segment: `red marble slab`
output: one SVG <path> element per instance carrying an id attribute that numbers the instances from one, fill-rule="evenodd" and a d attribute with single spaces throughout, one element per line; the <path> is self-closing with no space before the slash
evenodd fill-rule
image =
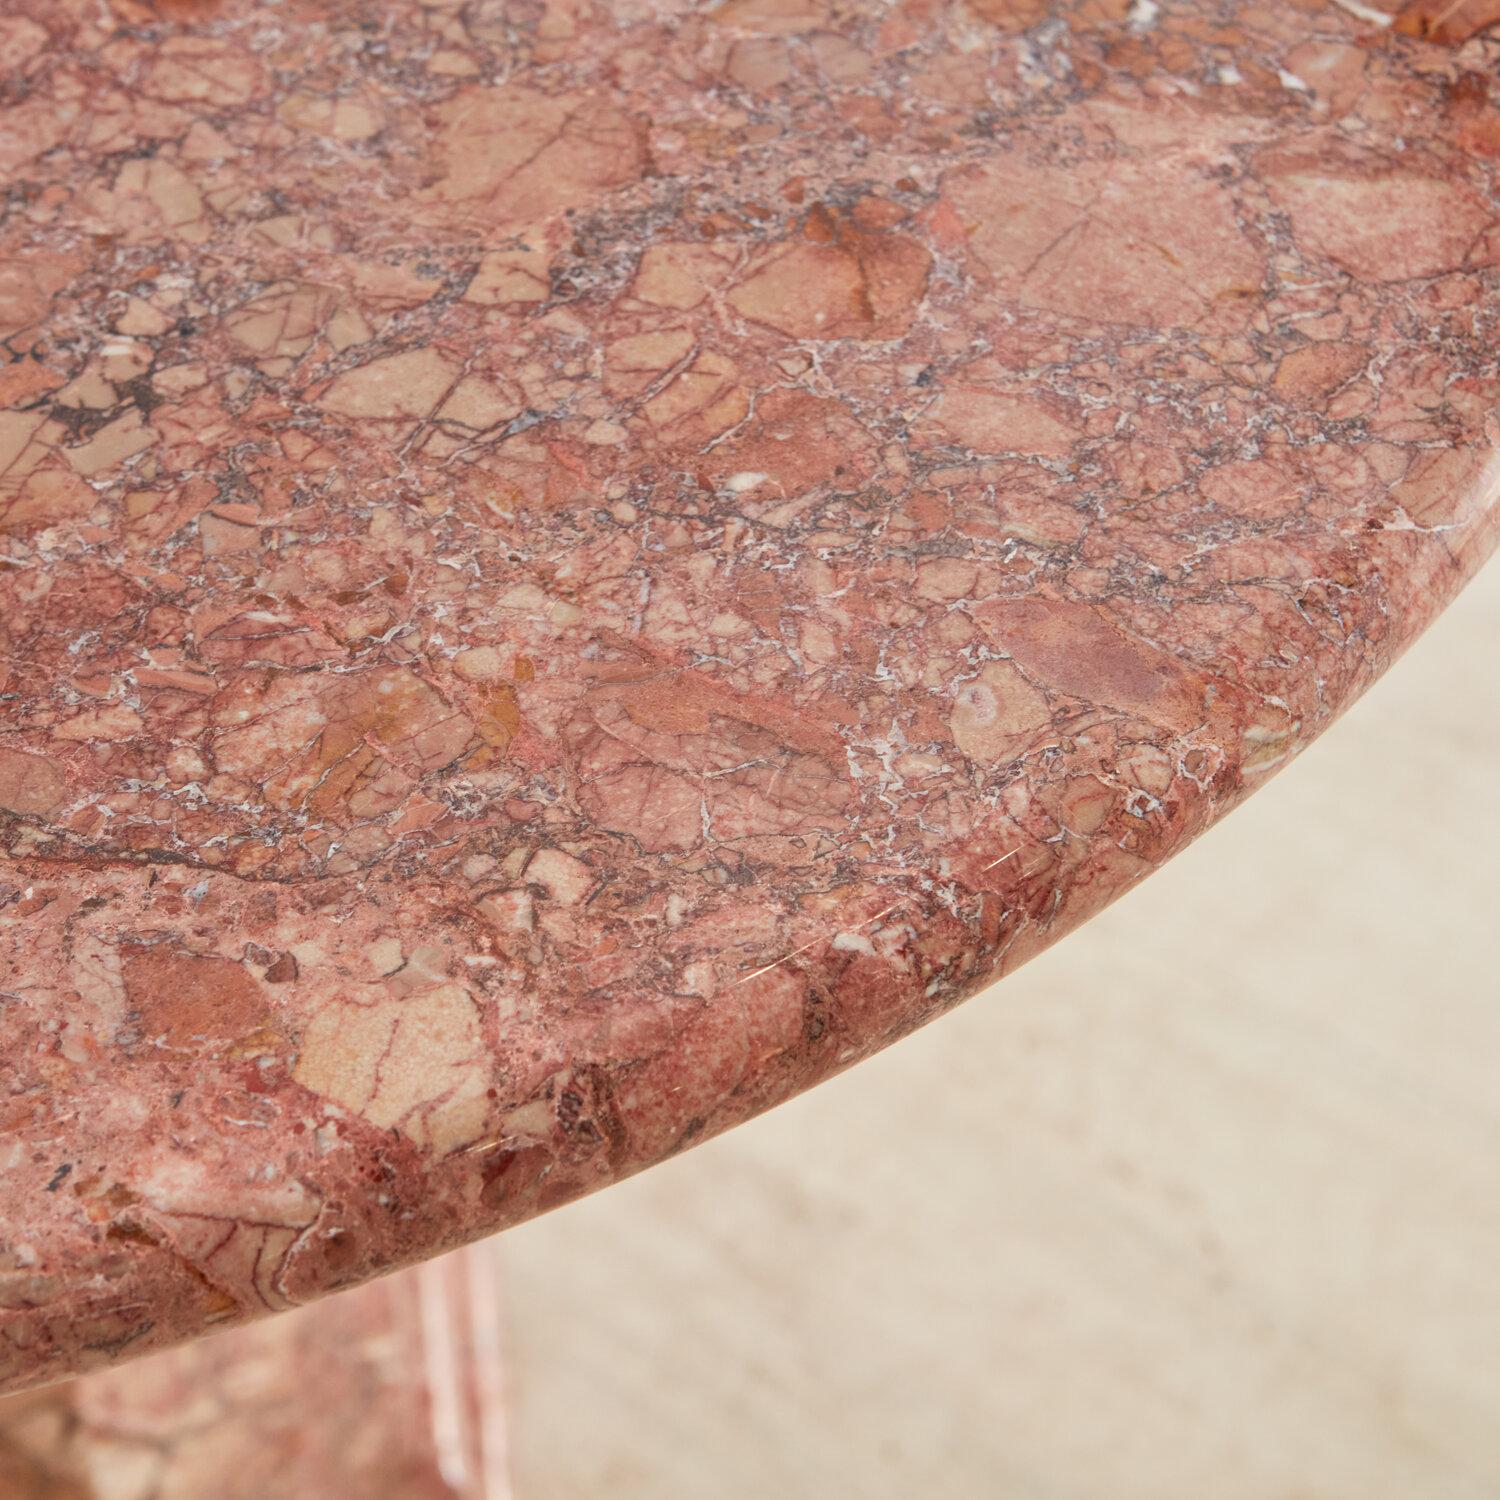
<path id="1" fill-rule="evenodd" d="M 0 22 L 0 338 L 3 913 L 0 979 L 0 1386 L 48 1380 L 352 1285 L 608 1184 L 787 1097 L 941 1013 L 1123 893 L 1289 760 L 1392 661 L 1496 543 L 1500 113 L 1494 7 L 1133 0 L 494 0 L 370 3 L 12 0 Z"/>
<path id="2" fill-rule="evenodd" d="M 479 1247 L 471 1247 L 311 1307 L 159 1353 L 127 1368 L 107 1369 L 0 1401 L 0 1495 L 7 1500 L 372 1500 L 510 1500 L 496 1262 Z"/>

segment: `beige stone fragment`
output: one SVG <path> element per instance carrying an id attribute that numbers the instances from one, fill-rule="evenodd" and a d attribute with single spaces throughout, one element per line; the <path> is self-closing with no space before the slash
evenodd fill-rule
<path id="1" fill-rule="evenodd" d="M 472 647 L 461 651 L 454 657 L 453 664 L 456 674 L 467 681 L 476 682 L 497 680 L 505 675 L 505 663 L 502 654 L 493 647 Z"/>
<path id="2" fill-rule="evenodd" d="M 713 19 L 722 25 L 762 35 L 799 35 L 818 30 L 828 19 L 827 7 L 819 0 L 727 0 L 711 13 Z"/>
<path id="3" fill-rule="evenodd" d="M 428 416 L 453 384 L 458 371 L 435 348 L 423 347 L 383 357 L 340 374 L 318 403 L 327 411 L 355 418 L 418 418 Z"/>
<path id="4" fill-rule="evenodd" d="M 125 162 L 116 181 L 115 196 L 120 199 L 150 202 L 167 231 L 191 242 L 201 241 L 209 231 L 203 222 L 204 206 L 201 194 L 191 179 L 182 170 L 163 158 L 135 159 Z"/>
<path id="5" fill-rule="evenodd" d="M 484 255 L 465 293 L 465 300 L 483 305 L 499 305 L 545 301 L 549 294 L 547 274 L 549 258 L 541 235 L 523 235 L 515 248 L 495 250 Z"/>
<path id="6" fill-rule="evenodd" d="M 643 254 L 632 288 L 634 297 L 657 306 L 685 311 L 697 306 L 725 279 L 733 262 L 733 252 L 713 245 L 669 242 L 649 246 Z"/>
<path id="7" fill-rule="evenodd" d="M 330 312 L 335 296 L 329 289 L 306 284 L 284 284 L 273 287 L 227 316 L 224 326 L 235 342 L 256 355 L 295 358 L 311 347 Z"/>
<path id="8" fill-rule="evenodd" d="M 418 1145 L 441 1154 L 473 1138 L 485 1119 L 487 1076 L 481 1064 L 482 1040 L 475 1001 L 460 984 L 446 983 L 401 999 L 382 999 L 371 1005 L 330 1003 L 317 1011 L 305 1030 L 295 1076 L 298 1082 L 380 1127 L 400 1129 Z"/>
<path id="9" fill-rule="evenodd" d="M 330 98 L 300 92 L 289 95 L 278 107 L 278 116 L 293 128 L 348 143 L 363 141 L 377 134 L 383 126 L 382 114 L 370 104 L 354 96 Z"/>
<path id="10" fill-rule="evenodd" d="M 124 311 L 115 321 L 114 326 L 118 332 L 132 336 L 152 337 L 165 333 L 171 326 L 171 319 L 140 297 L 130 297 Z"/>
<path id="11" fill-rule="evenodd" d="M 58 391 L 55 399 L 57 404 L 77 409 L 105 410 L 115 405 L 119 398 L 114 386 L 96 368 L 90 367 Z"/>
<path id="12" fill-rule="evenodd" d="M 520 405 L 499 386 L 484 377 L 471 375 L 460 380 L 436 414 L 440 420 L 453 421 L 477 431 L 483 431 L 516 416 L 521 410 Z"/>
<path id="13" fill-rule="evenodd" d="M 198 529 L 205 553 L 209 555 L 223 555 L 255 550 L 259 545 L 259 532 L 256 526 L 239 523 L 218 515 L 207 513 L 199 518 Z"/>
<path id="14" fill-rule="evenodd" d="M 917 570 L 916 594 L 920 597 L 934 602 L 951 603 L 970 597 L 977 582 L 978 568 L 974 563 L 962 558 L 945 557 L 931 560 L 920 565 Z"/>
<path id="15" fill-rule="evenodd" d="M 87 742 L 110 742 L 130 738 L 139 733 L 144 724 L 141 716 L 130 708 L 120 703 L 94 709 L 85 710 L 52 729 L 53 736 L 61 740 Z"/>
<path id="16" fill-rule="evenodd" d="M 428 60 L 427 71 L 435 76 L 444 77 L 476 77 L 480 71 L 479 65 L 468 52 L 454 48 L 445 48 L 434 52 Z"/>
<path id="17" fill-rule="evenodd" d="M 146 94 L 174 103 L 209 103 L 221 108 L 248 103 L 259 84 L 259 66 L 253 55 L 240 47 L 208 37 L 174 36 L 163 41 L 143 83 Z"/>
<path id="18" fill-rule="evenodd" d="M 1049 722 L 1049 712 L 1045 697 L 1010 662 L 995 662 L 985 666 L 977 676 L 962 685 L 956 694 L 949 725 L 957 745 L 962 752 L 981 765 L 992 765 L 1021 753 Z"/>
<path id="19" fill-rule="evenodd" d="M 528 884 L 541 886 L 552 900 L 564 905 L 575 905 L 587 895 L 595 883 L 594 871 L 585 862 L 556 848 L 543 848 L 536 852 L 526 866 L 525 879 Z"/>
<path id="20" fill-rule="evenodd" d="M 146 424 L 140 412 L 132 409 L 102 429 L 84 444 L 64 450 L 66 457 L 77 473 L 86 479 L 116 466 L 153 445 L 159 435 Z"/>

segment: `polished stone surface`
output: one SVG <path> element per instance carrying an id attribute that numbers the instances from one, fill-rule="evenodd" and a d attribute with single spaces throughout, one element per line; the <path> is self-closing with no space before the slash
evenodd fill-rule
<path id="1" fill-rule="evenodd" d="M 1497 48 L 1482 4 L 1386 17 L 1362 5 L 730 0 L 723 4 L 74 4 L 14 7 L 1 22 L 0 165 L 10 186 L 0 236 L 0 483 L 5 925 L 0 950 L 0 1385 L 41 1381 L 311 1297 L 528 1216 L 679 1150 L 868 1054 L 1021 962 L 1145 876 L 1311 740 L 1417 634 L 1497 540 Z"/>

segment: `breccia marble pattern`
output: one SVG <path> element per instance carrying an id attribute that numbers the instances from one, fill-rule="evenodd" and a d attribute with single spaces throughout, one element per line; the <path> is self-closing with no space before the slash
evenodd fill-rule
<path id="1" fill-rule="evenodd" d="M 13 1 L 0 21 L 0 323 L 4 844 L 0 1001 L 0 1386 L 41 1382 L 311 1298 L 520 1220 L 673 1154 L 871 1053 L 1020 963 L 1133 885 L 1283 765 L 1392 661 L 1496 543 L 1500 424 L 1500 50 L 1493 7 L 1183 0 L 503 0 Z"/>

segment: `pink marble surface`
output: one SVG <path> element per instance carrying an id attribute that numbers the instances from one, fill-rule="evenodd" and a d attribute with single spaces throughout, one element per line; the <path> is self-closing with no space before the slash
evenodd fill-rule
<path id="1" fill-rule="evenodd" d="M 127 1368 L 111 1369 L 0 1400 L 0 1495 L 6 1500 L 511 1500 L 506 1455 L 505 1381 L 495 1258 L 476 1246 L 305 1309 L 163 1352 Z"/>
<path id="2" fill-rule="evenodd" d="M 1134 884 L 1284 764 L 1390 663 L 1495 545 L 1500 116 L 1492 6 L 1410 7 L 1394 21 L 1363 4 L 991 0 L 474 0 L 473 4 L 14 0 L 0 20 L 0 340 L 0 809 L 0 1387 L 43 1382 L 352 1285 L 613 1182 L 854 1063 L 1020 963 Z"/>

